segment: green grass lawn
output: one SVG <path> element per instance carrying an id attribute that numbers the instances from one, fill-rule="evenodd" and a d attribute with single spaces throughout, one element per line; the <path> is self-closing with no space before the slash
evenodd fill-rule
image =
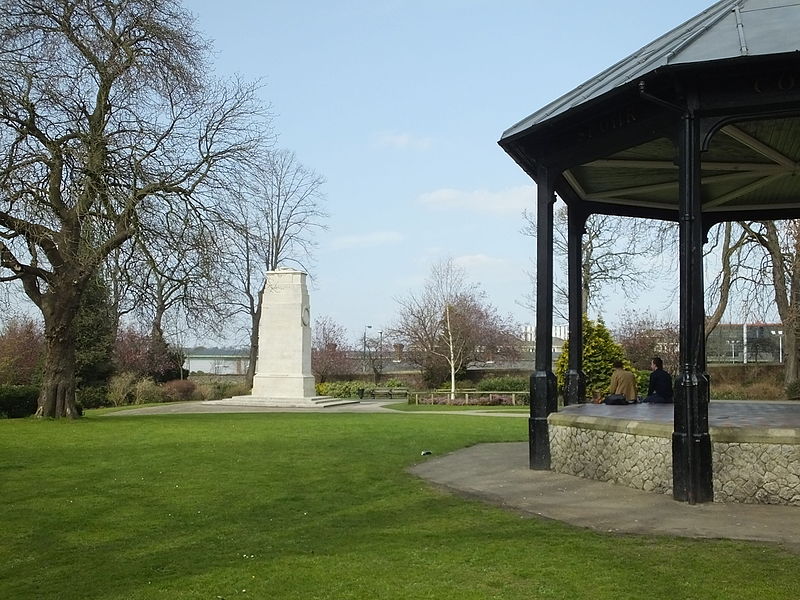
<path id="1" fill-rule="evenodd" d="M 751 599 L 798 598 L 800 557 L 773 546 L 745 543 L 599 534 L 440 493 L 403 470 L 421 459 L 420 450 L 432 450 L 435 456 L 476 442 L 525 440 L 527 422 L 521 419 L 454 419 L 445 415 L 365 414 L 289 414 L 269 413 L 159 416 L 95 416 L 74 423 L 0 420 L 0 599 L 96 599 L 368 599 L 585 599 L 654 598 Z"/>

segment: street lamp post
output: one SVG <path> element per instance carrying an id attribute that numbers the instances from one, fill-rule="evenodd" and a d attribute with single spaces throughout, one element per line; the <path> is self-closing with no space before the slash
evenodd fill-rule
<path id="1" fill-rule="evenodd" d="M 382 330 L 377 333 L 379 333 L 379 341 L 378 354 L 377 358 L 378 362 L 377 364 L 379 368 L 380 372 L 375 376 L 378 381 L 382 375 L 384 365 L 382 351 L 383 332 Z M 376 385 L 378 382 L 376 380 Z"/>
<path id="2" fill-rule="evenodd" d="M 365 374 L 367 370 L 367 329 L 371 329 L 373 327 L 370 325 L 365 325 L 363 336 L 362 345 L 362 370 Z"/>
<path id="3" fill-rule="evenodd" d="M 738 340 L 728 340 L 728 342 L 731 348 L 732 356 L 732 363 L 735 363 L 736 354 L 735 353 L 735 349 L 736 345 L 738 342 Z"/>
<path id="4" fill-rule="evenodd" d="M 783 334 L 783 330 L 773 331 L 775 330 L 771 331 L 772 335 L 777 335 L 779 339 L 779 363 L 783 363 L 782 340 Z"/>

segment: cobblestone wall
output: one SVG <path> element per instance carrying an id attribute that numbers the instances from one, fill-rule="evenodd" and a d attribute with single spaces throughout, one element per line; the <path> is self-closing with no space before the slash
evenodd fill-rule
<path id="1" fill-rule="evenodd" d="M 777 443 L 773 444 L 746 442 L 714 442 L 712 438 L 714 478 L 713 482 L 715 501 L 728 502 L 800 505 L 800 445 Z"/>
<path id="2" fill-rule="evenodd" d="M 579 427 L 570 425 L 555 425 L 551 422 L 550 426 L 551 468 L 557 472 L 603 481 L 607 481 L 646 491 L 668 494 L 672 494 L 671 432 L 667 432 L 667 438 L 656 436 L 650 427 L 647 432 L 634 432 L 611 430 L 607 428 L 587 428 L 585 424 Z"/>
<path id="3" fill-rule="evenodd" d="M 551 467 L 557 472 L 624 485 L 637 489 L 668 494 L 672 492 L 671 425 L 638 422 L 615 419 L 569 415 L 554 413 L 549 420 Z M 714 496 L 716 502 L 728 502 L 800 505 L 800 433 L 796 430 L 773 430 L 738 428 L 711 428 Z"/>

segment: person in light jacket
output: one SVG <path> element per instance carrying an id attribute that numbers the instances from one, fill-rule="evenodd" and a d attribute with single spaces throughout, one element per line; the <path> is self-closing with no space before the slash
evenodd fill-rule
<path id="1" fill-rule="evenodd" d="M 635 402 L 637 394 L 636 380 L 633 373 L 624 369 L 622 361 L 616 360 L 613 364 L 614 370 L 613 370 L 609 387 L 609 394 L 616 395 L 620 395 L 624 396 L 627 402 Z"/>

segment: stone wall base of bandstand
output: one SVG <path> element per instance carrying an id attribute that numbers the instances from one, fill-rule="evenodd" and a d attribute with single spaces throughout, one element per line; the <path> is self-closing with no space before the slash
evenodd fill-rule
<path id="1" fill-rule="evenodd" d="M 672 494 L 672 423 L 658 423 L 553 412 L 548 419 L 552 470 L 561 473 L 618 484 L 654 493 Z M 711 427 L 714 501 L 719 502 L 778 504 L 800 506 L 800 430 L 791 428 Z"/>

